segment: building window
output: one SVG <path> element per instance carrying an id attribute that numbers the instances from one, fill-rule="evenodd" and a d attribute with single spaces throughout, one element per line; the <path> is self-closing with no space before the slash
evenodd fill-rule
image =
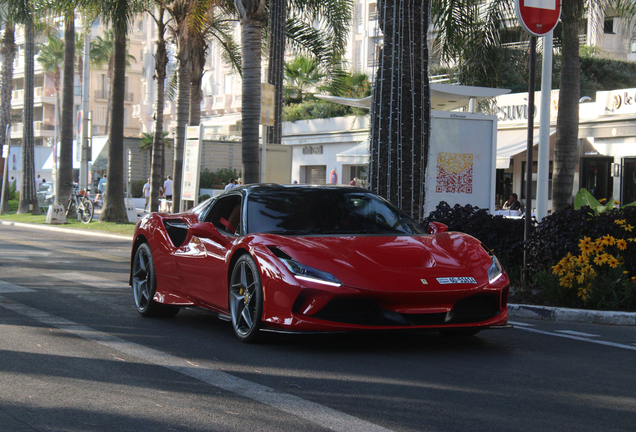
<path id="1" fill-rule="evenodd" d="M 607 34 L 615 34 L 614 21 L 614 17 L 607 17 L 609 18 L 605 18 L 604 25 L 604 33 Z"/>
<path id="2" fill-rule="evenodd" d="M 95 120 L 95 124 L 97 125 L 104 126 L 106 122 L 106 118 L 108 107 L 105 105 L 100 105 L 98 106 L 97 107 L 97 111 Z"/>

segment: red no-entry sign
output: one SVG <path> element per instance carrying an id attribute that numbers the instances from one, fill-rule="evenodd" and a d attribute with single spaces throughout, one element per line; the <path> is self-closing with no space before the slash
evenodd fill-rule
<path id="1" fill-rule="evenodd" d="M 535 36 L 544 36 L 555 28 L 559 20 L 561 12 L 561 0 L 515 0 L 517 17 L 522 26 L 526 31 Z"/>

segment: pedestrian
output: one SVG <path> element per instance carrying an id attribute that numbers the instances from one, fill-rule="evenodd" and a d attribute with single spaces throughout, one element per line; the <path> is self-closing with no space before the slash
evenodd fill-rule
<path id="1" fill-rule="evenodd" d="M 107 179 L 107 175 L 108 174 L 104 173 L 102 178 L 99 181 L 97 187 L 97 189 L 100 194 L 104 194 L 106 187 Z"/>
<path id="2" fill-rule="evenodd" d="M 144 184 L 143 189 L 143 195 L 145 199 L 144 212 L 147 209 L 150 198 L 151 179 L 149 177 L 148 180 L 146 184 Z"/>
<path id="3" fill-rule="evenodd" d="M 232 178 L 230 178 L 229 183 L 225 186 L 224 190 L 229 190 L 236 186 L 236 183 L 234 179 Z"/>
<path id="4" fill-rule="evenodd" d="M 166 180 L 163 185 L 163 191 L 166 202 L 166 210 L 167 212 L 171 212 L 172 205 L 173 187 L 173 181 L 171 175 L 168 175 Z"/>

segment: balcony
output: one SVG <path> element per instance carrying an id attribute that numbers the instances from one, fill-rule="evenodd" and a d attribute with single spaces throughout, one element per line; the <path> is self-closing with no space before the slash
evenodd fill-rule
<path id="1" fill-rule="evenodd" d="M 101 89 L 99 90 L 95 90 L 94 95 L 95 99 L 105 99 L 107 100 L 109 96 L 108 91 L 107 89 Z"/>
<path id="2" fill-rule="evenodd" d="M 235 109 L 236 110 L 241 109 L 242 105 L 242 94 L 238 94 L 234 95 L 227 95 L 234 98 L 231 104 L 231 108 Z"/>

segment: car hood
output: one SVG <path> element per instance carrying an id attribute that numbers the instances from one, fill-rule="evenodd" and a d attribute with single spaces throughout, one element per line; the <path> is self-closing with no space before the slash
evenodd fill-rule
<path id="1" fill-rule="evenodd" d="M 449 284 L 439 284 L 437 278 L 458 277 L 475 277 L 478 286 L 488 281 L 483 266 L 487 263 L 483 258 L 487 253 L 480 247 L 479 241 L 468 235 L 456 232 L 447 232 L 442 234 L 411 236 L 334 236 L 316 237 L 265 235 L 260 236 L 266 246 L 277 248 L 301 263 L 332 274 L 346 286 L 409 291 L 413 289 L 421 290 L 424 283 L 430 287 L 443 285 L 444 289 L 453 289 Z"/>

